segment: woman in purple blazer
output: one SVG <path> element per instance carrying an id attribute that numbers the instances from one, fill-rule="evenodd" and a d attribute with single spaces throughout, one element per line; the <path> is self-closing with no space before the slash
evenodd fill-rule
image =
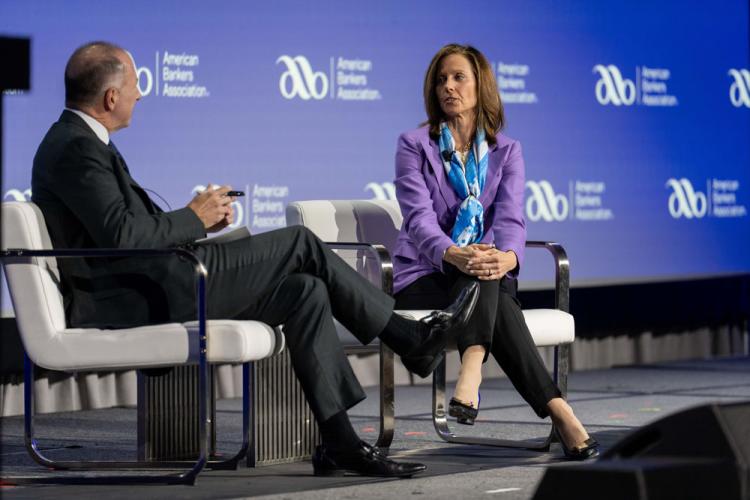
<path id="1" fill-rule="evenodd" d="M 520 144 L 500 133 L 504 125 L 503 108 L 492 69 L 484 56 L 473 47 L 452 44 L 444 47 L 434 56 L 425 76 L 424 97 L 428 119 L 424 126 L 400 135 L 396 155 L 396 192 L 404 220 L 394 251 L 394 288 L 397 309 L 444 308 L 467 283 L 478 280 L 480 287 L 479 301 L 467 326 L 457 341 L 462 365 L 454 396 L 450 401 L 449 414 L 464 424 L 473 424 L 478 413 L 481 367 L 491 352 L 519 392 L 541 418 L 551 417 L 567 458 L 584 459 L 598 455 L 598 443 L 588 435 L 546 370 L 529 332 L 516 297 L 518 272 L 523 263 L 526 233 L 523 215 L 524 165 Z M 425 377 L 434 365 L 432 358 L 407 357 L 403 362 L 412 371 Z"/>

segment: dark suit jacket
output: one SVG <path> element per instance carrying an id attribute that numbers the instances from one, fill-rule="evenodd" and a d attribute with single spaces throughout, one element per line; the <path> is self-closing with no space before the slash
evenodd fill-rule
<path id="1" fill-rule="evenodd" d="M 163 248 L 188 244 L 206 235 L 199 218 L 188 207 L 166 213 L 153 203 L 145 192 L 131 177 L 121 156 L 102 142 L 81 118 L 74 113 L 65 110 L 43 139 L 34 158 L 32 177 L 32 199 L 42 210 L 54 248 Z M 59 259 L 68 326 L 93 326 L 122 327 L 194 319 L 194 286 L 192 266 L 176 257 L 141 259 Z"/>

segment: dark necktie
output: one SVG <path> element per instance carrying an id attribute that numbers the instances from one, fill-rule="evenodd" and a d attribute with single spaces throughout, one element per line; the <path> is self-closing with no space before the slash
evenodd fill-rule
<path id="1" fill-rule="evenodd" d="M 131 177 L 132 184 L 134 188 L 136 188 L 140 195 L 143 200 L 151 210 L 158 212 L 163 212 L 163 210 L 150 199 L 144 188 L 137 184 L 137 182 Z M 114 152 L 119 159 L 122 166 L 125 171 L 130 175 L 129 169 L 123 157 L 115 145 L 111 140 L 108 145 L 109 149 Z"/>
<path id="2" fill-rule="evenodd" d="M 129 174 L 129 169 L 123 157 L 113 142 L 112 143 L 111 139 L 108 145 L 109 149 L 113 151 L 119 159 L 125 171 Z"/>

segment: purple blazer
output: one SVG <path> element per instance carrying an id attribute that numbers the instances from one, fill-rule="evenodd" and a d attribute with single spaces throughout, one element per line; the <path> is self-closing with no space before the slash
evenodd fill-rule
<path id="1" fill-rule="evenodd" d="M 449 183 L 440 157 L 438 143 L 429 137 L 428 127 L 425 126 L 402 134 L 399 138 L 396 154 L 396 194 L 403 217 L 403 223 L 393 252 L 394 274 L 394 294 L 420 277 L 431 273 L 443 271 L 443 257 L 445 250 L 454 244 L 450 237 L 456 214 L 461 202 L 454 189 Z M 484 236 L 481 243 L 494 243 L 498 249 L 505 251 L 512 250 L 516 254 L 520 268 L 523 262 L 526 236 L 526 229 L 523 214 L 523 199 L 525 183 L 524 164 L 520 143 L 498 133 L 496 144 L 489 147 L 488 169 L 484 189 L 479 199 L 484 208 Z M 517 270 L 508 276 L 516 277 Z"/>

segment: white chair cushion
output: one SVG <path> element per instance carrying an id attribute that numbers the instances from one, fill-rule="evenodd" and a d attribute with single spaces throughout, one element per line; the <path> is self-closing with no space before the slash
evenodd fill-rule
<path id="1" fill-rule="evenodd" d="M 183 325 L 175 323 L 122 329 L 73 328 L 65 329 L 47 341 L 47 345 L 42 349 L 27 349 L 27 353 L 35 364 L 51 370 L 70 371 L 106 369 L 123 369 L 164 366 L 183 363 L 197 352 L 197 344 L 190 349 L 187 339 L 187 331 Z M 19 322 L 19 330 L 25 326 Z"/>
<path id="2" fill-rule="evenodd" d="M 573 342 L 575 338 L 575 330 L 574 319 L 571 314 L 555 309 L 531 309 L 522 311 L 531 334 L 536 346 L 540 347 L 556 345 Z M 361 345 L 355 337 L 345 328 L 336 321 L 336 326 L 339 337 L 344 346 L 350 346 Z M 400 310 L 395 311 L 403 316 L 418 320 L 424 318 L 432 312 L 431 310 Z M 377 345 L 377 339 L 370 345 Z"/>
<path id="3" fill-rule="evenodd" d="M 569 313 L 556 309 L 529 309 L 523 311 L 524 318 L 537 347 L 560 345 L 558 344 L 572 343 L 575 339 L 575 328 L 574 317 Z"/>
<path id="4" fill-rule="evenodd" d="M 522 311 L 527 325 L 534 341 L 537 347 L 550 346 L 573 342 L 575 338 L 575 330 L 574 319 L 572 315 L 563 311 L 556 309 L 530 309 Z M 398 313 L 414 319 L 421 319 L 433 312 L 429 310 L 399 310 Z"/>
<path id="5" fill-rule="evenodd" d="M 259 321 L 221 319 L 207 321 L 208 339 L 207 360 L 211 363 L 240 363 L 262 359 L 279 353 L 283 350 L 285 343 L 283 335 L 279 330 Z M 198 321 L 184 323 L 191 335 L 197 334 L 198 326 Z"/>
<path id="6" fill-rule="evenodd" d="M 35 364 L 51 370 L 68 371 L 111 369 L 128 369 L 167 366 L 198 362 L 197 320 L 184 325 L 175 323 L 124 329 L 68 328 L 49 341 L 48 348 L 28 353 Z M 267 324 L 255 321 L 211 320 L 207 322 L 207 358 L 209 363 L 239 363 L 261 359 L 279 352 L 283 345 L 283 337 Z"/>

